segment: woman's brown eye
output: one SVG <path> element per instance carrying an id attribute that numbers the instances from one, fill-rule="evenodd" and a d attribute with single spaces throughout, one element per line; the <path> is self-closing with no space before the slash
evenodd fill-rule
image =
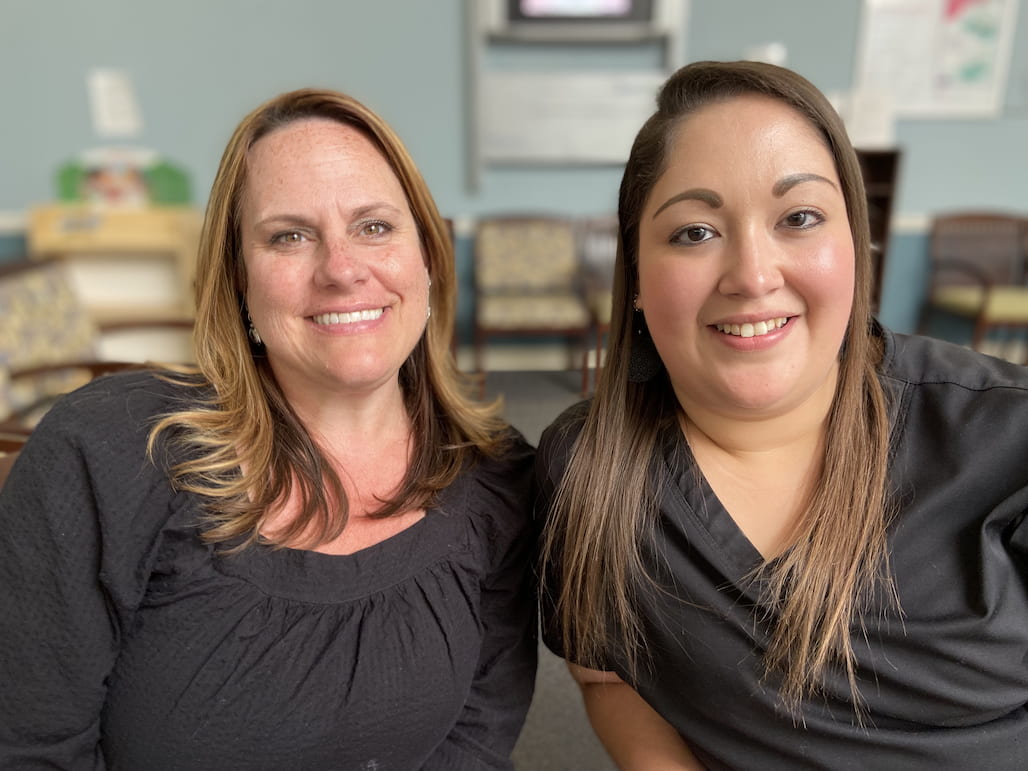
<path id="1" fill-rule="evenodd" d="M 389 228 L 386 223 L 379 221 L 366 223 L 363 228 L 364 235 L 375 236 L 383 235 L 388 232 Z"/>
<path id="2" fill-rule="evenodd" d="M 785 222 L 790 227 L 804 229 L 815 225 L 824 220 L 824 216 L 814 210 L 802 210 L 793 213 L 787 216 Z"/>
<path id="3" fill-rule="evenodd" d="M 303 235 L 294 231 L 276 234 L 272 239 L 273 243 L 289 245 L 293 245 L 301 243 L 304 239 Z"/>
<path id="4" fill-rule="evenodd" d="M 689 225 L 676 230 L 670 239 L 670 243 L 685 246 L 699 245 L 713 238 L 716 234 L 710 227 L 703 225 Z"/>

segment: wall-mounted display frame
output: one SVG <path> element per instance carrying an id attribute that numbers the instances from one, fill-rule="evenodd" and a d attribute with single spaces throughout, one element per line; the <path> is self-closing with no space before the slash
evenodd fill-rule
<path id="1" fill-rule="evenodd" d="M 486 19 L 490 32 L 494 37 L 527 40 L 592 40 L 631 39 L 652 35 L 659 27 L 662 0 L 486 0 Z"/>
<path id="2" fill-rule="evenodd" d="M 654 110 L 657 91 L 668 75 L 684 63 L 684 46 L 689 0 L 522 0 L 467 0 L 469 65 L 468 72 L 468 188 L 477 190 L 484 167 L 492 165 L 616 165 L 625 163 L 635 133 Z M 578 52 L 599 50 L 611 53 L 642 50 L 660 53 L 641 67 L 602 68 L 574 65 Z M 553 53 L 554 49 L 564 54 L 561 67 L 540 67 L 538 57 Z M 496 66 L 489 52 L 505 49 L 504 66 Z"/>
<path id="3" fill-rule="evenodd" d="M 864 0 L 856 75 L 859 88 L 888 94 L 896 116 L 902 118 L 995 117 L 1002 113 L 1018 4 L 1017 0 Z"/>

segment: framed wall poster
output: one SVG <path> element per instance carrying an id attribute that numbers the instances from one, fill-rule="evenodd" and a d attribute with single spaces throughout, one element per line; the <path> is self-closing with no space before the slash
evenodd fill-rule
<path id="1" fill-rule="evenodd" d="M 888 94 L 898 118 L 974 117 L 994 117 L 1002 113 L 1018 0 L 864 0 L 861 36 L 858 47 L 857 86 L 863 90 Z"/>

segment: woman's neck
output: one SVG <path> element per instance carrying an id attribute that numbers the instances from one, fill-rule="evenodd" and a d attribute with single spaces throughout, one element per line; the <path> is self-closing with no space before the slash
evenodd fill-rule
<path id="1" fill-rule="evenodd" d="M 396 382 L 362 393 L 320 393 L 286 394 L 287 400 L 311 436 L 328 452 L 345 456 L 355 451 L 359 454 L 362 448 L 376 447 L 397 440 L 406 441 L 410 434 L 411 425 L 403 394 Z"/>
<path id="2" fill-rule="evenodd" d="M 760 411 L 712 407 L 690 399 L 685 389 L 675 389 L 679 404 L 684 416 L 683 428 L 688 436 L 696 431 L 723 452 L 741 456 L 818 443 L 823 436 L 825 424 L 834 402 L 838 373 L 837 368 L 817 389 L 794 404 L 778 409 Z"/>
<path id="3" fill-rule="evenodd" d="M 830 382 L 792 409 L 776 414 L 757 416 L 741 416 L 704 410 L 697 405 L 683 404 L 680 424 L 700 471 L 730 516 L 765 559 L 772 559 L 790 545 L 822 472 L 827 421 L 834 396 L 835 382 L 833 377 Z"/>

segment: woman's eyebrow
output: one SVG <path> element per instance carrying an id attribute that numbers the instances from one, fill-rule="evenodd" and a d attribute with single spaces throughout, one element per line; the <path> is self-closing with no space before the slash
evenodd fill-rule
<path id="1" fill-rule="evenodd" d="M 791 189 L 797 185 L 805 182 L 814 181 L 823 182 L 837 189 L 836 184 L 826 177 L 813 173 L 795 173 L 787 176 L 776 182 L 771 191 L 775 197 L 781 197 Z"/>
<path id="2" fill-rule="evenodd" d="M 654 218 L 660 214 L 666 208 L 674 204 L 684 200 L 697 200 L 705 203 L 712 208 L 720 208 L 723 204 L 722 198 L 712 190 L 703 188 L 693 188 L 679 193 L 673 196 L 666 201 L 656 210 L 652 216 Z"/>

